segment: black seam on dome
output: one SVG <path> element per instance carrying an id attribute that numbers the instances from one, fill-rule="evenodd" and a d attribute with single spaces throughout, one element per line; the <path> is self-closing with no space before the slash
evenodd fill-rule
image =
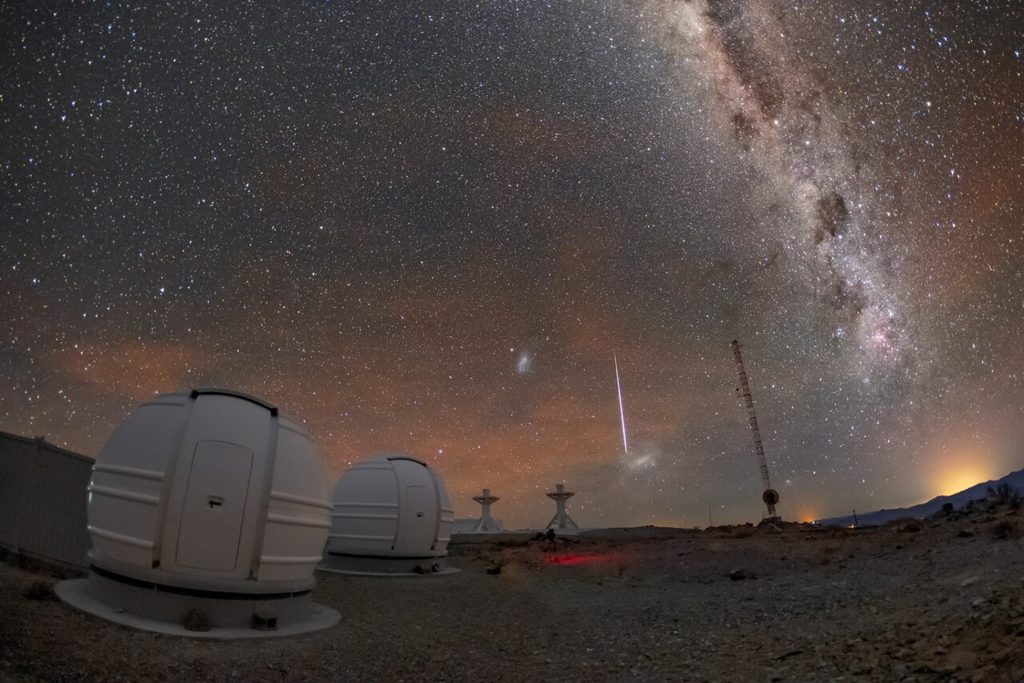
<path id="1" fill-rule="evenodd" d="M 410 456 L 402 455 L 386 455 L 385 458 L 389 461 L 400 460 L 404 460 L 411 461 L 429 468 L 426 462 Z"/>
<path id="2" fill-rule="evenodd" d="M 373 559 L 382 559 L 400 561 L 419 559 L 432 559 L 436 560 L 442 558 L 446 558 L 448 554 L 438 555 L 433 553 L 412 555 L 374 555 L 358 553 L 357 552 L 349 553 L 333 551 L 328 551 L 327 554 L 339 557 L 347 557 Z"/>
<path id="3" fill-rule="evenodd" d="M 194 589 L 155 583 L 126 576 L 90 564 L 90 570 L 103 577 L 133 586 L 155 590 L 168 593 L 208 598 L 244 600 L 267 600 L 280 599 L 303 596 L 311 593 L 313 589 L 291 592 L 269 593 L 243 593 Z"/>
<path id="4" fill-rule="evenodd" d="M 200 395 L 219 395 L 230 396 L 243 399 L 261 406 L 269 410 L 273 417 L 278 417 L 278 408 L 260 398 L 241 392 L 229 389 L 211 388 L 198 388 L 191 391 L 190 397 L 194 400 Z"/>

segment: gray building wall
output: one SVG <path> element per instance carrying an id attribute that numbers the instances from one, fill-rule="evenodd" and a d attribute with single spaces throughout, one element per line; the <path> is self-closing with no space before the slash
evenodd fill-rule
<path id="1" fill-rule="evenodd" d="M 0 431 L 0 546 L 26 557 L 76 568 L 87 567 L 86 554 L 90 546 L 86 528 L 87 521 L 86 500 L 93 459 L 57 447 L 40 438 L 34 440 Z"/>

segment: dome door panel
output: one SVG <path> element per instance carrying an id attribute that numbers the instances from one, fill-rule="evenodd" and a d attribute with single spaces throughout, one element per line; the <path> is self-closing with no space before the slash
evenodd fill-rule
<path id="1" fill-rule="evenodd" d="M 197 443 L 190 468 L 177 545 L 176 561 L 179 565 L 199 569 L 229 571 L 236 569 L 238 552 L 253 461 L 253 452 L 239 445 L 221 441 L 206 440 Z"/>
<path id="2" fill-rule="evenodd" d="M 418 551 L 427 550 L 432 546 L 437 522 L 437 505 L 433 490 L 421 485 L 405 486 L 404 497 L 399 514 L 399 526 L 395 550 L 402 551 Z"/>

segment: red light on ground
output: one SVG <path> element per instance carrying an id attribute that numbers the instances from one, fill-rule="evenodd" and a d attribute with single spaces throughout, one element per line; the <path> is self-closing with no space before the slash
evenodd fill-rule
<path id="1" fill-rule="evenodd" d="M 544 559 L 547 564 L 564 565 L 583 565 L 604 563 L 612 561 L 616 559 L 616 555 L 606 554 L 563 554 L 559 555 L 549 556 Z"/>

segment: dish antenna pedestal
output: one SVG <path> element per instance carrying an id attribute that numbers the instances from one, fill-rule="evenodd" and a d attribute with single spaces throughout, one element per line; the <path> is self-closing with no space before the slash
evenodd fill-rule
<path id="1" fill-rule="evenodd" d="M 491 533 L 500 532 L 502 528 L 492 519 L 490 511 L 491 505 L 499 500 L 499 497 L 491 495 L 491 489 L 484 488 L 481 496 L 474 496 L 473 500 L 481 505 L 482 509 L 482 513 L 480 518 L 472 529 L 472 533 Z"/>
<path id="2" fill-rule="evenodd" d="M 578 525 L 571 518 L 566 511 L 566 501 L 570 498 L 575 495 L 574 492 L 565 491 L 565 484 L 556 484 L 556 491 L 545 494 L 550 498 L 556 502 L 556 514 L 551 520 L 545 528 L 568 529 L 578 529 Z"/>

